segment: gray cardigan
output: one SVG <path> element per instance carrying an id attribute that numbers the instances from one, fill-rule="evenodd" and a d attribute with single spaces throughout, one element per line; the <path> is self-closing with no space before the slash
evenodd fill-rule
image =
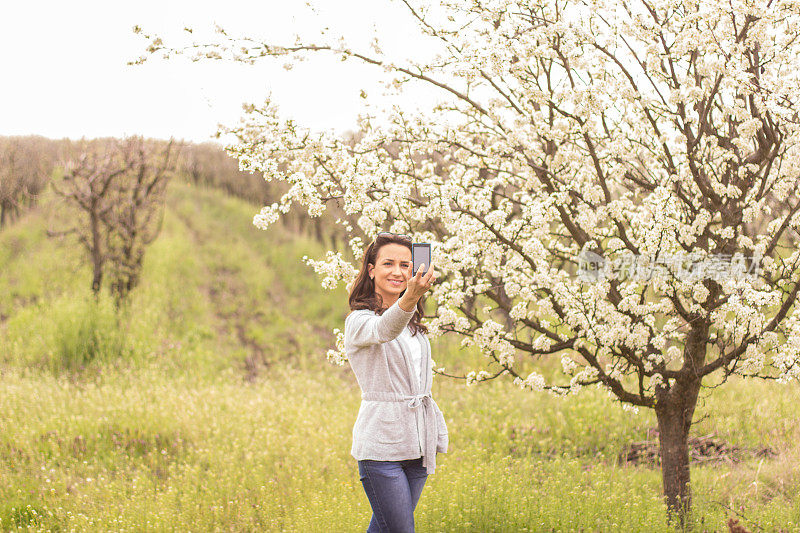
<path id="1" fill-rule="evenodd" d="M 399 300 L 379 315 L 371 310 L 353 310 L 345 320 L 344 349 L 362 392 L 362 400 L 354 427 L 351 454 L 355 459 L 389 460 L 396 461 L 421 457 L 429 475 L 435 472 L 436 452 L 446 453 L 449 442 L 446 424 L 442 412 L 431 396 L 432 366 L 430 343 L 421 331 L 413 339 L 419 338 L 422 347 L 421 376 L 414 376 L 411 356 L 397 338 L 415 314 L 399 308 Z"/>

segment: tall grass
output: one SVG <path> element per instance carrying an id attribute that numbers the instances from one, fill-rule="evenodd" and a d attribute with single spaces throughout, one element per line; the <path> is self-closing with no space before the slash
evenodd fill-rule
<path id="1" fill-rule="evenodd" d="M 350 531 L 365 529 L 371 512 L 349 452 L 351 427 L 360 401 L 358 388 L 348 376 L 281 367 L 247 385 L 234 370 L 213 378 L 192 374 L 166 377 L 155 365 L 85 383 L 71 381 L 66 375 L 23 375 L 15 370 L 4 374 L 0 405 L 3 412 L 0 471 L 0 501 L 15 503 L 0 516 L 6 526 L 13 520 L 40 524 L 42 529 L 113 530 L 169 529 L 190 530 Z M 528 393 L 503 385 L 466 389 L 444 380 L 435 392 L 451 431 L 450 451 L 439 455 L 436 474 L 430 475 L 415 515 L 419 531 L 667 531 L 660 495 L 660 471 L 646 467 L 621 467 L 616 464 L 617 443 L 639 438 L 652 421 L 646 414 L 634 415 L 606 405 L 603 393 L 588 391 L 587 397 L 562 400 Z M 798 488 L 795 454 L 768 464 L 755 460 L 735 465 L 694 467 L 697 531 L 721 531 L 726 518 L 739 513 L 767 531 L 794 530 L 800 526 L 795 501 Z M 509 433 L 513 425 L 572 435 L 561 447 L 537 441 L 533 433 Z M 602 433 L 585 433 L 579 430 L 598 423 L 616 426 L 617 437 L 608 442 Z M 30 505 L 36 514 L 14 514 Z"/>
<path id="2" fill-rule="evenodd" d="M 128 358 L 132 353 L 127 344 L 126 332 L 120 325 L 112 303 L 106 298 L 99 300 L 86 298 L 82 300 L 68 300 L 55 307 L 54 328 L 56 334 L 53 340 L 54 350 L 50 352 L 48 361 L 51 370 L 57 372 L 64 370 L 71 371 L 81 370 L 91 363 L 108 363 L 115 360 Z"/>

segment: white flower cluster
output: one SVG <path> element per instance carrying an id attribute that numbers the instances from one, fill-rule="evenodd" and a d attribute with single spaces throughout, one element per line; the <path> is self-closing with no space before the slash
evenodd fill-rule
<path id="1" fill-rule="evenodd" d="M 280 214 L 277 203 L 272 205 L 263 207 L 258 214 L 254 216 L 253 223 L 255 226 L 261 229 L 267 229 L 270 225 L 275 223 L 280 218 Z"/>
<path id="2" fill-rule="evenodd" d="M 348 360 L 345 350 L 344 341 L 344 334 L 340 329 L 336 328 L 333 332 L 335 336 L 335 345 L 336 349 L 328 349 L 326 356 L 327 360 L 333 364 L 340 366 L 344 365 Z"/>
<path id="3" fill-rule="evenodd" d="M 504 338 L 504 331 L 502 325 L 490 319 L 486 319 L 481 326 L 474 331 L 473 341 L 483 354 L 495 356 L 499 363 L 504 366 L 512 366 L 514 361 L 515 348 Z"/>
<path id="4" fill-rule="evenodd" d="M 357 269 L 344 259 L 341 253 L 337 252 L 327 251 L 325 260 L 316 260 L 312 259 L 307 256 L 303 257 L 304 262 L 308 265 L 312 266 L 317 274 L 323 275 L 322 286 L 327 289 L 335 289 L 338 285 L 338 281 L 344 281 L 349 284 L 354 280 L 358 273 Z"/>
<path id="5" fill-rule="evenodd" d="M 468 386 L 474 385 L 477 382 L 483 381 L 492 375 L 488 371 L 482 370 L 476 372 L 474 370 L 467 373 L 465 377 L 466 378 L 465 385 Z"/>
<path id="6" fill-rule="evenodd" d="M 540 391 L 544 389 L 546 385 L 545 378 L 540 374 L 536 372 L 531 372 L 524 380 L 518 377 L 513 380 L 513 383 L 523 389 L 527 388 L 534 391 Z"/>
<path id="7" fill-rule="evenodd" d="M 431 329 L 431 335 L 436 336 L 440 335 L 442 326 L 450 326 L 454 331 L 461 332 L 467 332 L 470 328 L 470 323 L 468 319 L 462 315 L 459 315 L 455 309 L 451 307 L 439 307 L 437 315 L 427 323 Z M 472 344 L 472 339 L 469 337 L 464 337 L 464 343 Z"/>

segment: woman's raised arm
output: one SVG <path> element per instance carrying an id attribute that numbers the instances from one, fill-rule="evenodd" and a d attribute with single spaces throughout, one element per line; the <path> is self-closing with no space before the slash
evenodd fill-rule
<path id="1" fill-rule="evenodd" d="M 396 338 L 408 324 L 414 314 L 414 310 L 406 311 L 401 308 L 398 300 L 378 317 L 371 311 L 354 311 L 345 319 L 345 346 L 358 347 L 388 342 Z"/>

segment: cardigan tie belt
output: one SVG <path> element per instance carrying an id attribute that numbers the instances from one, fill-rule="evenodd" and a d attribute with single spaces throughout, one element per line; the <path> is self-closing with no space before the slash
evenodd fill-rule
<path id="1" fill-rule="evenodd" d="M 435 470 L 436 449 L 439 430 L 435 407 L 436 404 L 432 397 L 430 392 L 416 395 L 405 395 L 394 392 L 366 391 L 368 392 L 362 392 L 362 399 L 370 401 L 405 402 L 413 412 L 422 405 L 425 430 L 425 436 L 423 450 L 423 466 L 427 468 L 427 474 L 433 474 Z"/>

